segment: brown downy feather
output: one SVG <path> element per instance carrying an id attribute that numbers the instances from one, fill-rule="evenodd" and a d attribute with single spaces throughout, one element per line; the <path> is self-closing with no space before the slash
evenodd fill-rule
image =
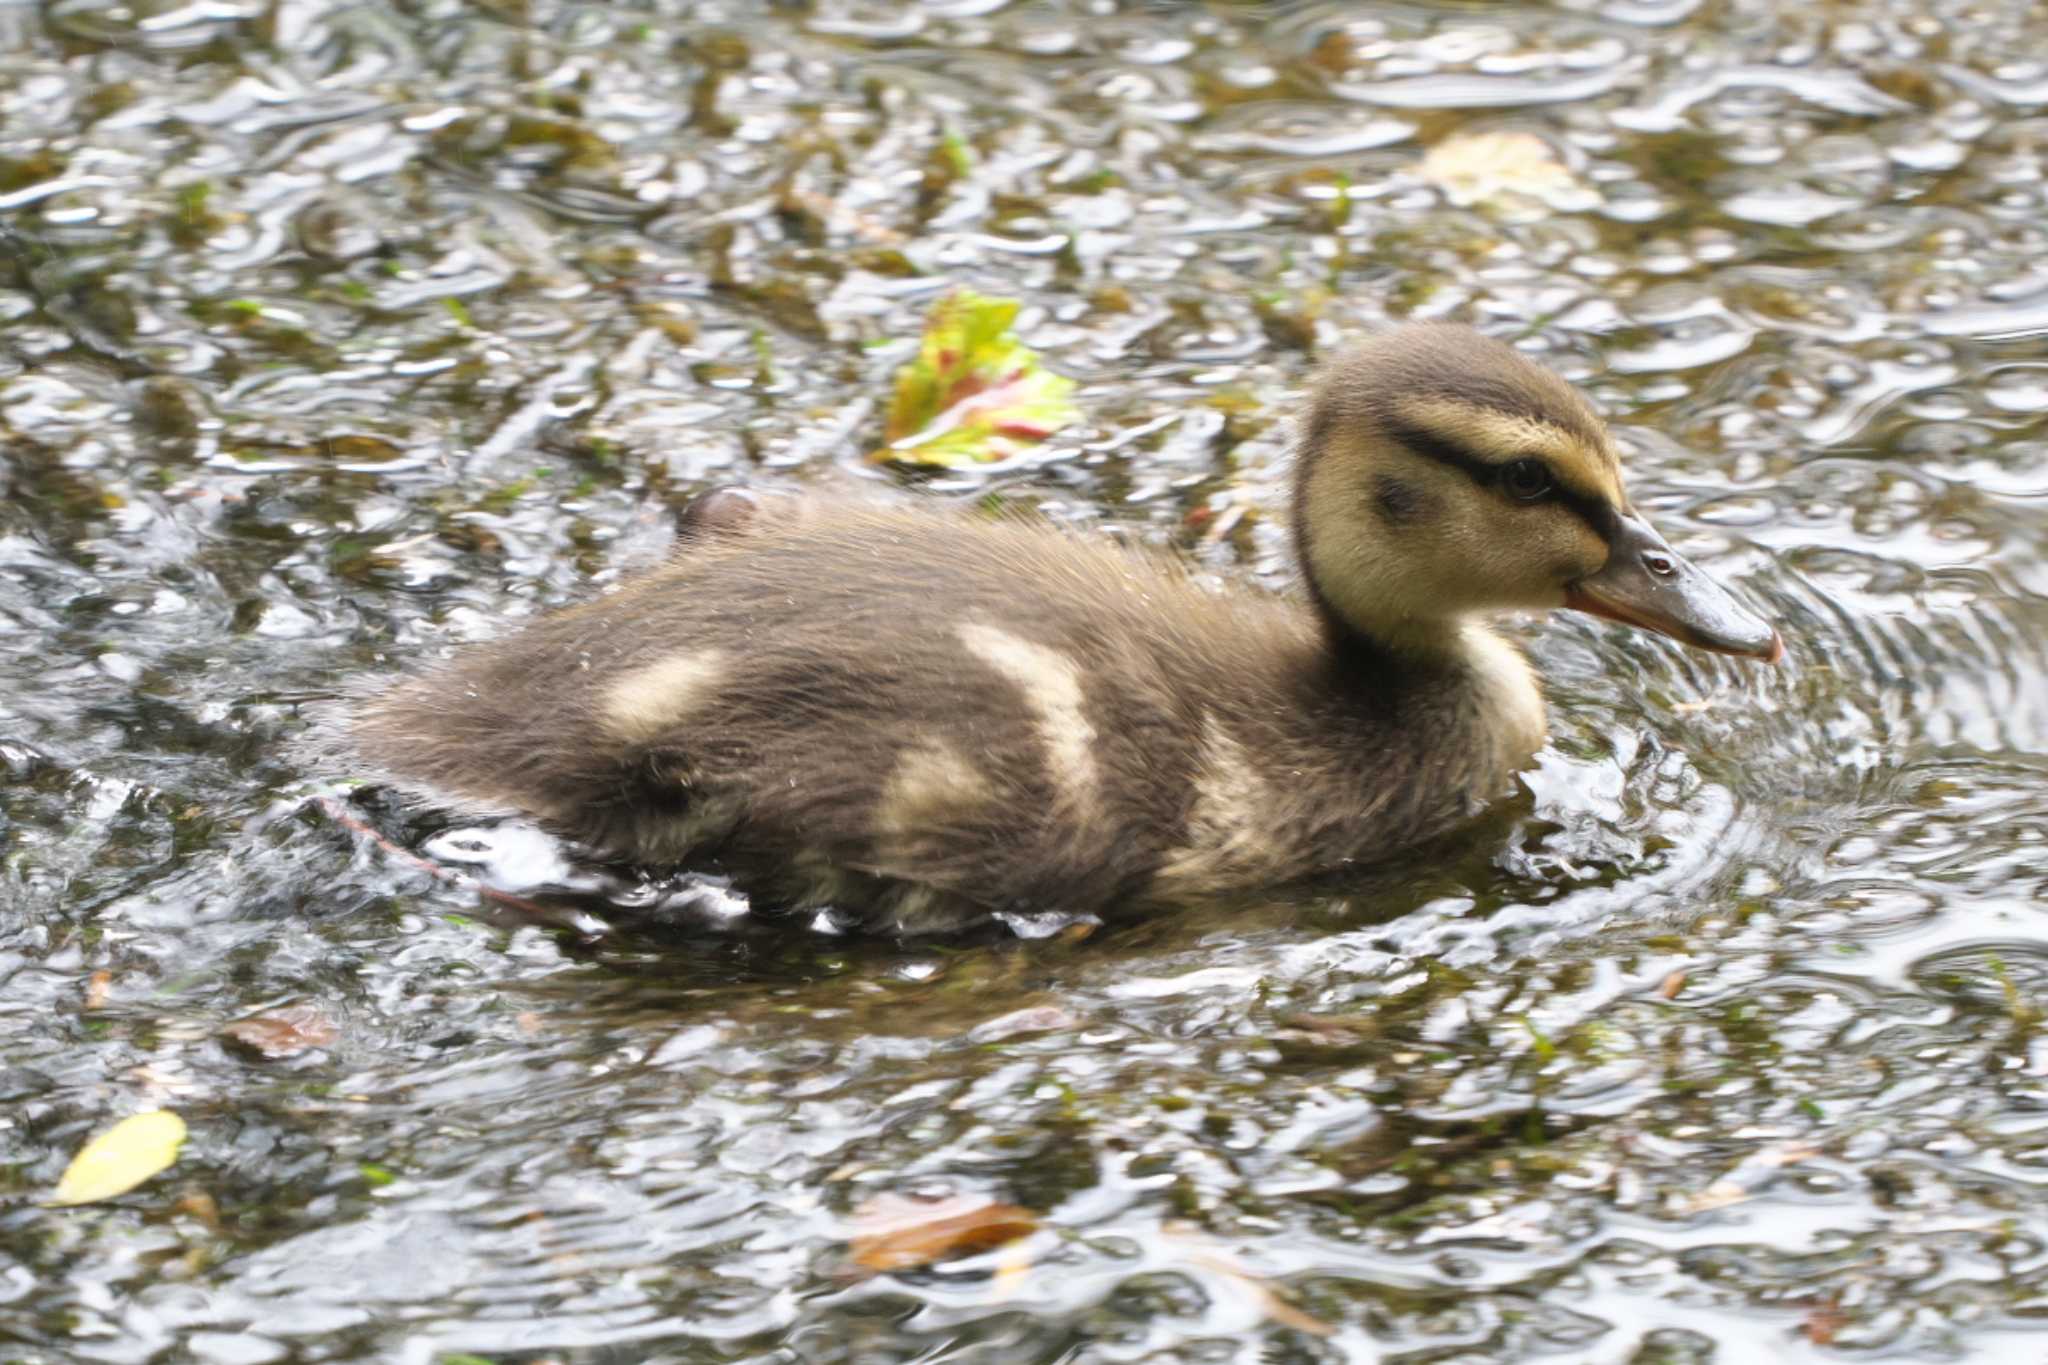
<path id="1" fill-rule="evenodd" d="M 1207 594 L 1175 563 L 1018 520 L 978 521 L 940 510 L 773 508 L 744 533 L 701 538 L 674 562 L 604 599 L 560 613 L 397 686 L 360 710 L 353 733 L 365 760 L 405 784 L 528 813 L 605 853 L 656 864 L 710 856 L 743 868 L 773 898 L 872 912 L 886 928 L 957 918 L 962 904 L 1101 912 L 1129 902 L 1246 890 L 1379 854 L 1439 831 L 1497 792 L 1508 774 L 1488 746 L 1468 744 L 1479 717 L 1462 687 L 1338 661 L 1313 615 L 1281 599 Z M 624 722 L 617 681 L 679 660 L 666 683 L 695 697 Z M 1049 771 L 1048 748 L 1080 763 L 1078 773 Z"/>
<path id="2" fill-rule="evenodd" d="M 1385 857 L 1450 828 L 1502 793 L 1543 737 L 1541 696 L 1522 656 L 1477 622 L 1488 608 L 1555 605 L 1609 554 L 1600 518 L 1627 510 L 1606 431 L 1569 385 L 1464 328 L 1421 327 L 1369 342 L 1325 371 L 1298 464 L 1296 515 L 1310 602 L 1202 590 L 1174 560 L 1018 518 L 987 519 L 927 508 L 709 501 L 687 519 L 676 559 L 605 598 L 549 617 L 389 690 L 358 709 L 351 732 L 362 759 L 401 785 L 527 813 L 604 853 L 651 864 L 716 859 L 768 901 L 858 911 L 872 928 L 941 929 L 1006 908 L 1099 912 L 1248 891 Z M 1532 448 L 1562 484 L 1557 498 L 1526 507 L 1501 492 L 1497 470 Z"/>

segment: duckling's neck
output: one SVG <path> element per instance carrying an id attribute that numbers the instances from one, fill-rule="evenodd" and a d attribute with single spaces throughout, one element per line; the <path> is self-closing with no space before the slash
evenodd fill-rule
<path id="1" fill-rule="evenodd" d="M 1368 629 L 1340 612 L 1309 576 L 1311 595 L 1320 617 L 1332 666 L 1351 686 L 1382 694 L 1391 689 L 1424 693 L 1433 705 L 1456 698 L 1469 745 L 1486 752 L 1493 766 L 1506 773 L 1521 768 L 1547 738 L 1547 713 L 1539 679 L 1523 652 L 1479 618 L 1464 615 L 1376 621 Z"/>
<path id="2" fill-rule="evenodd" d="M 1362 625 L 1338 611 L 1316 592 L 1316 603 L 1326 640 L 1333 655 L 1344 660 L 1409 674 L 1430 674 L 1456 670 L 1467 661 L 1473 631 L 1489 634 L 1480 624 L 1452 618 L 1382 620 Z"/>
<path id="3" fill-rule="evenodd" d="M 1390 699 L 1398 693 L 1451 705 L 1469 747 L 1496 760 L 1508 771 L 1520 768 L 1543 742 L 1547 728 L 1542 694 L 1535 673 L 1519 650 L 1495 633 L 1482 618 L 1444 603 L 1427 585 L 1409 580 L 1403 559 L 1338 527 L 1318 526 L 1318 510 L 1350 504 L 1341 485 L 1312 493 L 1307 475 L 1296 485 L 1294 526 L 1297 561 L 1321 625 L 1337 686 Z"/>
<path id="4" fill-rule="evenodd" d="M 1461 615 L 1420 615 L 1389 610 L 1383 602 L 1340 601 L 1336 592 L 1321 580 L 1305 537 L 1297 537 L 1297 553 L 1303 579 L 1333 656 L 1375 672 L 1389 669 L 1406 673 L 1454 671 L 1469 661 L 1474 633 L 1492 636 L 1482 623 Z M 1361 611 L 1361 604 L 1377 610 Z"/>
<path id="5" fill-rule="evenodd" d="M 1349 508 L 1356 500 L 1342 483 L 1335 483 L 1325 461 L 1304 470 L 1294 490 L 1293 527 L 1296 562 L 1334 657 L 1359 663 L 1361 675 L 1384 671 L 1402 675 L 1455 670 L 1469 658 L 1472 629 L 1485 629 L 1462 614 L 1447 610 L 1427 583 L 1414 582 L 1410 563 L 1388 546 L 1361 534 L 1362 528 L 1345 520 L 1330 525 L 1330 507 Z"/>

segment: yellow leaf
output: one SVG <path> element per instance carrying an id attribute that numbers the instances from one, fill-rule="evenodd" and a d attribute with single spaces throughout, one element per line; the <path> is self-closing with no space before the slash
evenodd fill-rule
<path id="1" fill-rule="evenodd" d="M 991 1287 L 993 1301 L 1000 1303 L 1008 1301 L 1019 1293 L 1027 1282 L 1033 1268 L 1033 1258 L 1030 1242 L 1020 1240 L 1008 1244 L 1001 1249 Z"/>
<path id="2" fill-rule="evenodd" d="M 1431 148 L 1419 166 L 1420 177 L 1439 188 L 1452 205 L 1487 207 L 1508 217 L 1528 222 L 1551 211 L 1575 212 L 1597 207 L 1601 196 L 1581 185 L 1547 140 L 1520 130 L 1452 134 Z"/>
<path id="3" fill-rule="evenodd" d="M 187 1134 L 186 1124 L 174 1113 L 163 1109 L 129 1116 L 86 1144 L 70 1162 L 48 1206 L 67 1206 L 96 1202 L 123 1194 L 172 1165 Z"/>
<path id="4" fill-rule="evenodd" d="M 1075 382 L 1045 368 L 1036 354 L 1021 344 L 1010 329 L 1022 306 L 1015 300 L 987 297 L 963 289 L 943 298 L 930 312 L 917 359 L 899 370 L 886 421 L 887 447 L 869 456 L 873 461 L 944 466 L 1000 461 L 1072 422 L 1080 414 L 1070 398 Z"/>
<path id="5" fill-rule="evenodd" d="M 268 1058 L 285 1058 L 332 1044 L 338 1036 L 337 1028 L 315 1007 L 299 1005 L 282 1007 L 269 1013 L 245 1018 L 226 1025 L 222 1030 L 224 1037 L 253 1053 Z"/>

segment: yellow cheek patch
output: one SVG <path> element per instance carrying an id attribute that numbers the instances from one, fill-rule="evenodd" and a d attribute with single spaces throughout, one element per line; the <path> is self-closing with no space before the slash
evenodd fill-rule
<path id="1" fill-rule="evenodd" d="M 1605 539 L 1575 517 L 1571 553 L 1564 567 L 1566 577 L 1575 578 L 1596 572 L 1605 565 L 1611 553 L 1611 548 Z"/>

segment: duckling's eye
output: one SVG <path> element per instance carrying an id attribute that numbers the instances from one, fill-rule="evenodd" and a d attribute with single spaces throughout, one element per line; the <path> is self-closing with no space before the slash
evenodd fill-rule
<path id="1" fill-rule="evenodd" d="M 1500 488 L 1517 501 L 1532 502 L 1542 499 L 1553 491 L 1554 481 L 1550 470 L 1541 459 L 1525 458 L 1510 462 L 1501 468 L 1498 478 Z"/>

